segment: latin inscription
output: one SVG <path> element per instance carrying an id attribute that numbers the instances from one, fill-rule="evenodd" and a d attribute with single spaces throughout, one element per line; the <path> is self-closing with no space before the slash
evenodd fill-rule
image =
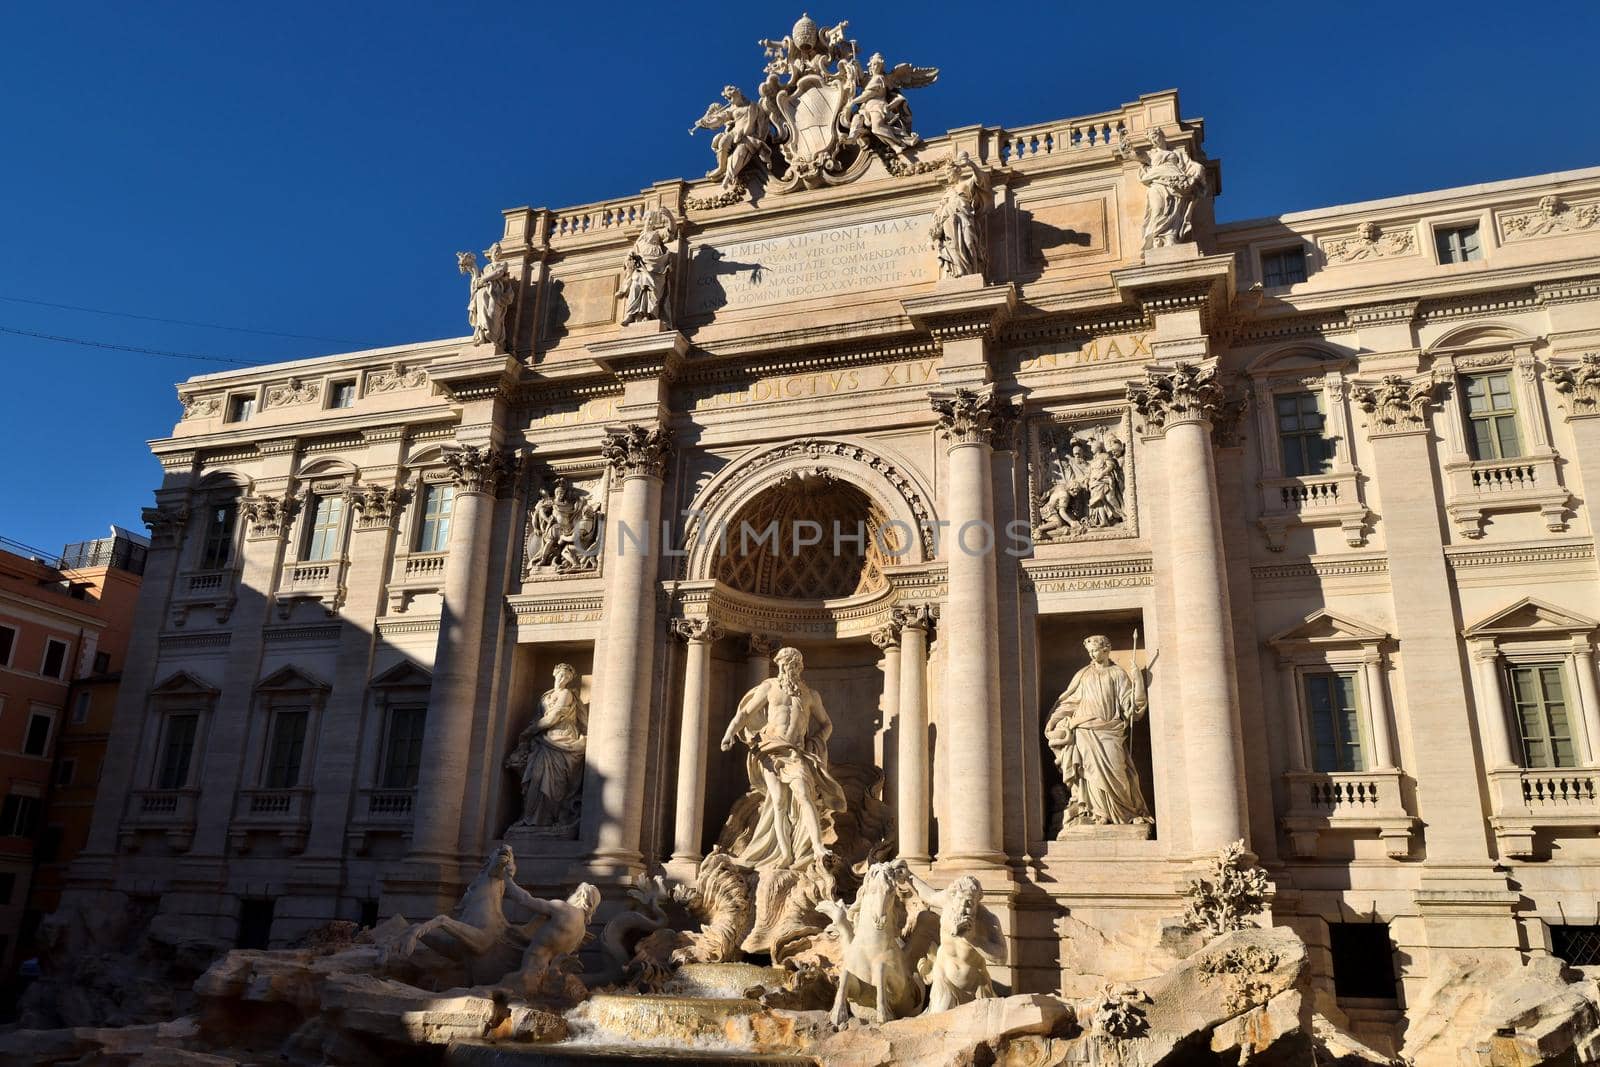
<path id="1" fill-rule="evenodd" d="M 616 420 L 618 400 L 614 397 L 599 397 L 582 402 L 557 405 L 536 409 L 531 416 L 527 427 L 534 430 L 611 421 Z"/>
<path id="2" fill-rule="evenodd" d="M 931 215 L 918 215 L 722 245 L 703 245 L 694 250 L 688 311 L 691 315 L 834 296 L 935 280 L 938 269 L 927 238 Z"/>
<path id="3" fill-rule="evenodd" d="M 1019 361 L 1018 371 L 1023 372 L 1102 363 L 1109 363 L 1154 358 L 1148 346 L 1148 334 L 1140 333 L 1092 339 L 1074 348 L 1050 349 L 1035 348 L 1018 350 L 1016 354 Z"/>
<path id="4" fill-rule="evenodd" d="M 877 366 L 813 372 L 759 379 L 747 385 L 698 391 L 692 398 L 690 406 L 692 411 L 710 410 L 788 400 L 794 400 L 916 385 L 929 385 L 937 382 L 936 360 L 929 359 Z"/>

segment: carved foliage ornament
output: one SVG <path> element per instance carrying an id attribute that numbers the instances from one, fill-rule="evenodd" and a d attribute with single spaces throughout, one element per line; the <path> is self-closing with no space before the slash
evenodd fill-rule
<path id="1" fill-rule="evenodd" d="M 601 456 L 618 476 L 627 477 L 631 476 L 664 477 L 666 465 L 671 453 L 673 441 L 673 431 L 669 428 L 631 424 L 625 426 L 608 428 L 601 446 Z"/>
<path id="2" fill-rule="evenodd" d="M 487 446 L 459 444 L 447 448 L 442 458 L 458 493 L 494 493 L 500 485 L 513 471 L 515 460 L 509 453 Z"/>
<path id="3" fill-rule="evenodd" d="M 890 69 L 879 53 L 863 61 L 857 42 L 845 39 L 846 21 L 824 28 L 804 14 L 784 39 L 759 41 L 767 57 L 766 76 L 754 103 L 734 84 L 723 88 L 723 102 L 713 102 L 691 129 L 717 130 L 712 142 L 717 164 L 706 177 L 723 182 L 724 195 L 744 187 L 746 175 L 758 161 L 773 175 L 776 191 L 821 187 L 853 180 L 865 169 L 869 150 L 879 152 L 893 173 L 902 174 L 928 169 L 925 163 L 913 163 L 909 155 L 922 141 L 911 129 L 911 113 L 902 91 L 931 85 L 938 77 L 938 69 L 902 63 Z"/>
<path id="4" fill-rule="evenodd" d="M 1351 397 L 1369 416 L 1369 427 L 1373 434 L 1412 432 L 1427 429 L 1429 408 L 1437 403 L 1442 383 L 1430 377 L 1413 381 L 1401 375 L 1386 375 L 1379 384 L 1356 384 Z"/>
<path id="5" fill-rule="evenodd" d="M 247 524 L 247 536 L 251 538 L 269 538 L 283 536 L 300 507 L 299 499 L 291 495 L 279 496 L 262 494 L 241 498 L 241 510 Z"/>
<path id="6" fill-rule="evenodd" d="M 386 525 L 393 521 L 410 497 L 410 491 L 403 487 L 395 487 L 376 484 L 365 484 L 355 488 L 351 494 L 351 506 L 359 515 L 357 526 L 364 528 L 373 528 Z"/>
<path id="7" fill-rule="evenodd" d="M 1338 265 L 1351 262 L 1413 254 L 1416 250 L 1415 228 L 1407 227 L 1385 231 L 1369 221 L 1360 224 L 1354 234 L 1326 239 L 1322 243 L 1324 257 L 1329 265 Z"/>
<path id="8" fill-rule="evenodd" d="M 200 419 L 216 417 L 221 412 L 222 398 L 216 395 L 207 396 L 189 396 L 180 398 L 184 408 L 182 420 Z"/>
<path id="9" fill-rule="evenodd" d="M 900 604 L 893 608 L 894 623 L 903 631 L 907 629 L 919 629 L 931 636 L 940 614 L 940 606 L 933 603 Z"/>
<path id="10" fill-rule="evenodd" d="M 398 391 L 420 388 L 427 383 L 428 377 L 424 368 L 417 366 L 409 367 L 403 363 L 395 362 L 385 369 L 374 370 L 369 374 L 367 382 L 367 393 L 378 393 Z"/>
<path id="11" fill-rule="evenodd" d="M 1245 848 L 1243 839 L 1224 847 L 1211 862 L 1205 874 L 1190 878 L 1185 893 L 1187 900 L 1184 921 L 1189 929 L 1203 931 L 1212 938 L 1253 925 L 1252 918 L 1264 911 L 1269 887 L 1265 871 L 1255 865 Z"/>
<path id="12" fill-rule="evenodd" d="M 1187 363 L 1178 363 L 1171 370 L 1150 368 L 1142 382 L 1130 382 L 1127 387 L 1128 400 L 1144 419 L 1147 427 L 1154 430 L 1162 430 L 1172 424 L 1194 421 L 1210 421 L 1226 410 L 1230 401 L 1218 381 L 1214 370 Z"/>
<path id="13" fill-rule="evenodd" d="M 687 642 L 714 643 L 724 635 L 723 628 L 716 622 L 703 618 L 678 618 L 670 622 L 670 630 L 677 637 Z"/>
<path id="14" fill-rule="evenodd" d="M 299 405 L 314 402 L 320 394 L 320 385 L 316 383 L 306 382 L 298 378 L 290 378 L 288 381 L 270 386 L 266 390 L 265 407 L 270 408 Z"/>
<path id="15" fill-rule="evenodd" d="M 1549 379 L 1556 390 L 1567 398 L 1571 415 L 1600 414 L 1600 352 L 1583 354 L 1575 365 L 1552 368 L 1549 373 Z"/>
<path id="16" fill-rule="evenodd" d="M 1546 195 L 1541 200 L 1537 209 L 1505 214 L 1502 226 L 1502 238 L 1508 242 L 1543 237 L 1549 237 L 1589 231 L 1600 225 L 1600 203 L 1589 203 L 1579 206 L 1568 205 L 1555 195 Z"/>
<path id="17" fill-rule="evenodd" d="M 1009 448 L 1019 412 L 1016 402 L 997 395 L 992 386 L 977 390 L 960 388 L 948 393 L 938 393 L 930 395 L 930 403 L 937 416 L 940 431 L 952 446 L 979 443 L 1001 448 Z"/>

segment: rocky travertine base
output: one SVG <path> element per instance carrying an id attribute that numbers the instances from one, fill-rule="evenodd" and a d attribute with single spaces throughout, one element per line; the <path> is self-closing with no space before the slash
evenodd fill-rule
<path id="1" fill-rule="evenodd" d="M 0 1036 L 0 1062 L 20 1064 L 126 1064 L 141 1067 L 218 1067 L 275 1063 L 362 1065 L 402 1062 L 591 1063 L 624 1053 L 649 1058 L 929 1067 L 966 1064 L 1170 1067 L 1184 1063 L 1268 1066 L 1394 1064 L 1341 1031 L 1338 1011 L 1311 989 L 1304 945 L 1290 930 L 1250 928 L 1214 938 L 1155 978 L 1106 984 L 1095 994 L 1071 998 L 1033 993 L 979 1001 L 878 1026 L 856 1022 L 835 1030 L 824 1011 L 779 1008 L 763 990 L 781 981 L 778 969 L 741 965 L 690 965 L 676 975 L 669 994 L 597 993 L 570 1007 L 577 988 L 556 990 L 546 1003 L 529 1003 L 520 991 L 495 986 L 429 991 L 380 975 L 382 945 L 341 944 L 268 952 L 231 951 L 194 984 L 195 1014 L 170 1023 L 121 1027 L 15 1031 Z M 1594 1062 L 1600 1054 L 1600 991 L 1593 982 L 1567 982 L 1558 960 L 1542 959 L 1525 966 L 1508 960 L 1463 961 L 1446 970 L 1424 1002 L 1414 1006 L 1404 1059 L 1417 1067 L 1517 1067 Z"/>

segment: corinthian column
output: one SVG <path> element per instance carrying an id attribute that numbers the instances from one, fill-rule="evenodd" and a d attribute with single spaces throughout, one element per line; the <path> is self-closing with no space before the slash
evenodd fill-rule
<path id="1" fill-rule="evenodd" d="M 881 742 L 875 755 L 884 771 L 883 796 L 887 804 L 898 794 L 898 743 L 901 726 L 899 710 L 900 668 L 901 657 L 900 642 L 900 627 L 892 622 L 873 631 L 869 638 L 882 654 L 883 690 L 880 704 L 883 730 L 879 735 Z M 891 753 L 887 747 L 887 732 L 892 724 L 897 750 Z"/>
<path id="2" fill-rule="evenodd" d="M 701 857 L 701 846 L 709 728 L 710 674 L 711 647 L 722 635 L 720 627 L 706 619 L 677 619 L 672 622 L 672 632 L 687 643 L 687 651 L 677 767 L 677 784 L 672 865 L 681 868 L 684 875 L 691 876 Z"/>
<path id="3" fill-rule="evenodd" d="M 671 430 L 635 424 L 608 429 L 601 451 L 621 489 L 605 533 L 604 606 L 608 624 L 600 669 L 604 676 L 590 716 L 582 815 L 582 839 L 591 846 L 591 860 L 597 867 L 620 872 L 641 867 L 641 830 L 643 817 L 657 600 L 655 586 L 659 552 L 661 497 L 666 464 L 671 448 Z"/>
<path id="4" fill-rule="evenodd" d="M 1003 863 L 997 576 L 991 460 L 995 446 L 1008 447 L 1016 415 L 1014 406 L 987 387 L 934 395 L 930 398 L 948 447 L 948 513 L 951 527 L 942 552 L 947 568 L 944 645 L 947 654 L 943 693 L 950 786 L 963 800 L 949 810 L 947 830 L 941 830 L 940 862 L 966 866 Z"/>
<path id="5" fill-rule="evenodd" d="M 897 765 L 896 814 L 900 858 L 924 864 L 929 858 L 928 830 L 930 814 L 928 741 L 927 662 L 929 636 L 940 609 L 935 604 L 897 606 L 894 613 L 900 632 L 899 678 L 897 708 Z"/>
<path id="6" fill-rule="evenodd" d="M 412 857 L 446 863 L 456 859 L 460 850 L 461 817 L 468 773 L 473 719 L 477 706 L 477 679 L 484 624 L 485 578 L 482 562 L 489 554 L 496 490 L 514 466 L 510 456 L 494 447 L 459 444 L 445 454 L 454 488 L 438 640 L 416 789 Z"/>
<path id="7" fill-rule="evenodd" d="M 1243 773 L 1230 640 L 1231 616 L 1212 448 L 1212 420 L 1238 410 L 1229 404 L 1212 370 L 1181 362 L 1171 369 L 1151 367 L 1144 381 L 1128 385 L 1128 399 L 1145 419 L 1146 429 L 1162 436 L 1169 523 L 1165 572 L 1171 581 L 1174 617 L 1180 621 L 1176 661 L 1170 668 L 1181 689 L 1181 713 L 1192 850 L 1211 853 L 1248 834 L 1240 790 Z"/>

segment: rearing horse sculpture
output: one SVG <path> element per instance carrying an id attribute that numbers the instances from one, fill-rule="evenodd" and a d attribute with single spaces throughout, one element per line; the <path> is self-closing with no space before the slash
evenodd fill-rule
<path id="1" fill-rule="evenodd" d="M 910 891 L 909 870 L 901 860 L 872 864 L 849 908 L 836 901 L 822 901 L 816 906 L 828 914 L 841 943 L 839 986 L 829 1018 L 837 1026 L 843 1026 L 853 1014 L 863 1020 L 881 1023 L 915 1014 L 921 1006 L 925 987 L 918 973 L 917 962 L 926 954 L 933 935 L 926 928 L 935 924 L 917 921 L 930 915 L 919 906 L 915 917 L 908 916 L 906 897 Z"/>

